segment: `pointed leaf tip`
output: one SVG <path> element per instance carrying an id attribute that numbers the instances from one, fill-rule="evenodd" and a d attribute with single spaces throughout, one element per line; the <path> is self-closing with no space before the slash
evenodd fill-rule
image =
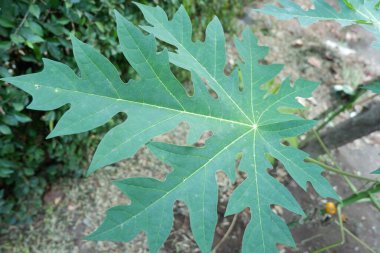
<path id="1" fill-rule="evenodd" d="M 69 38 L 70 36 L 70 40 L 73 42 L 71 43 L 77 43 L 79 40 L 75 35 L 74 33 L 70 33 Z"/>
<path id="2" fill-rule="evenodd" d="M 124 17 L 119 11 L 115 10 L 113 11 L 116 19 L 116 22 L 118 22 L 118 20 L 125 19 Z"/>
<path id="3" fill-rule="evenodd" d="M 92 174 L 99 169 L 98 166 L 94 165 L 94 164 L 92 161 L 89 167 L 86 172 L 86 177 L 90 176 Z"/>

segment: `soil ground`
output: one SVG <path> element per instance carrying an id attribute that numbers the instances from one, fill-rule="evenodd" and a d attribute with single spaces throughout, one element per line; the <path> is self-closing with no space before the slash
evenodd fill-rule
<path id="1" fill-rule="evenodd" d="M 155 158 L 146 148 L 142 148 L 134 157 L 103 169 L 88 178 L 80 179 L 62 179 L 46 193 L 44 198 L 46 210 L 29 225 L 9 228 L 8 234 L 0 236 L 0 252 L 13 253 L 25 252 L 58 253 L 126 252 L 135 253 L 148 252 L 145 235 L 141 234 L 129 243 L 83 241 L 81 238 L 89 233 L 101 223 L 107 209 L 114 205 L 128 203 L 128 199 L 119 192 L 111 182 L 115 179 L 138 176 L 154 177 L 163 179 L 171 169 Z M 342 29 L 335 22 L 323 22 L 304 28 L 300 27 L 296 21 L 278 22 L 274 18 L 251 11 L 252 6 L 247 6 L 245 17 L 238 22 L 240 27 L 251 27 L 259 39 L 260 44 L 270 46 L 270 53 L 265 59 L 264 63 L 281 63 L 286 64 L 280 78 L 290 76 L 293 81 L 299 77 L 322 82 L 312 98 L 303 102 L 310 108 L 307 118 L 313 118 L 330 107 L 342 102 L 333 90 L 336 84 L 354 88 L 364 81 L 380 76 L 379 63 L 380 56 L 367 46 L 371 36 L 354 27 Z M 311 188 L 306 192 L 299 188 L 286 173 L 280 165 L 273 174 L 292 192 L 311 219 L 291 229 L 297 245 L 296 249 L 279 246 L 280 252 L 309 252 L 339 240 L 339 229 L 336 223 L 336 217 L 327 222 L 322 222 L 319 210 L 326 200 L 320 199 Z M 374 178 L 369 172 L 379 167 L 380 133 L 375 133 L 333 151 L 334 158 L 344 170 Z M 361 203 L 347 207 L 343 211 L 347 219 L 345 226 L 354 235 L 374 249 L 380 249 L 380 213 L 368 203 Z M 186 206 L 178 201 L 173 208 L 175 219 L 172 233 L 160 252 L 200 252 L 192 238 Z M 215 243 L 219 241 L 231 224 L 232 217 L 222 217 L 232 186 L 223 174 L 218 174 L 218 182 L 220 187 L 219 202 L 219 224 L 216 230 Z M 249 219 L 249 211 L 239 214 L 231 234 L 216 252 L 240 252 L 242 234 Z M 351 236 L 347 234 L 345 244 L 325 252 L 370 252 Z M 174 131 L 156 138 L 167 142 L 183 144 L 188 127 L 182 123 Z M 347 184 L 341 177 L 326 173 L 328 179 L 342 197 L 350 196 L 351 192 Z M 329 127 L 359 112 L 369 102 L 364 99 L 372 94 L 367 94 L 359 104 L 349 112 L 342 113 Z M 300 219 L 277 206 L 274 210 L 289 222 Z M 227 47 L 232 56 L 229 60 L 230 65 L 236 62 L 233 45 L 229 43 Z M 357 188 L 363 188 L 362 182 L 353 181 Z M 297 1 L 302 4 L 307 5 L 307 1 Z M 257 1 L 256 6 L 265 1 Z"/>

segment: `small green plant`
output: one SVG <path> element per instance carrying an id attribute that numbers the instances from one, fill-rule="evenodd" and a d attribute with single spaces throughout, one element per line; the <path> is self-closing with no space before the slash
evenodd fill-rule
<path id="1" fill-rule="evenodd" d="M 59 121 L 49 137 L 79 133 L 93 129 L 106 123 L 117 113 L 124 112 L 129 116 L 126 121 L 110 130 L 101 141 L 88 170 L 89 174 L 104 166 L 132 156 L 145 143 L 155 155 L 171 166 L 173 170 L 164 181 L 148 178 L 130 178 L 114 182 L 132 201 L 131 205 L 110 208 L 104 223 L 86 239 L 98 240 L 129 241 L 141 231 L 146 232 L 150 250 L 156 252 L 167 238 L 173 224 L 172 207 L 175 200 L 183 200 L 189 209 L 192 232 L 198 245 L 204 253 L 211 250 L 217 218 L 217 188 L 215 172 L 221 169 L 233 182 L 235 178 L 235 160 L 239 159 L 239 169 L 248 176 L 235 190 L 228 204 L 226 215 L 235 214 L 248 207 L 253 218 L 245 229 L 242 252 L 276 252 L 278 243 L 294 246 L 292 237 L 283 220 L 272 212 L 271 205 L 280 205 L 302 216 L 303 211 L 286 188 L 268 174 L 267 169 L 272 167 L 267 158 L 269 154 L 282 162 L 295 181 L 306 191 L 307 182 L 311 182 L 317 192 L 324 197 L 339 198 L 326 180 L 321 176 L 322 168 L 304 160 L 308 157 L 304 152 L 281 143 L 284 138 L 299 135 L 312 127 L 315 123 L 286 112 L 285 108 L 302 108 L 294 97 L 309 97 L 318 84 L 304 80 L 298 80 L 292 87 L 287 79 L 276 94 L 267 95 L 261 86 L 275 77 L 281 69 L 282 65 L 263 65 L 258 62 L 267 54 L 267 48 L 258 46 L 257 40 L 251 31 L 245 29 L 241 39 L 236 38 L 235 43 L 242 61 L 229 77 L 224 74 L 226 58 L 224 33 L 220 21 L 215 17 L 208 26 L 204 42 L 193 42 L 191 21 L 184 8 L 180 8 L 170 22 L 162 9 L 137 4 L 149 25 L 142 28 L 150 35 L 146 35 L 116 11 L 117 29 L 122 52 L 139 77 L 124 84 L 115 67 L 103 56 L 91 47 L 72 36 L 74 55 L 80 71 L 80 76 L 64 64 L 45 59 L 43 72 L 4 79 L 31 94 L 34 98 L 28 108 L 38 110 L 52 110 L 70 103 L 70 108 Z M 183 120 L 191 126 L 187 146 L 178 146 L 149 141 L 155 136 L 173 128 Z M 189 96 L 170 70 L 169 62 L 191 72 L 195 94 Z M 202 148 L 191 146 L 205 130 L 211 130 L 213 134 Z M 155 37 L 176 48 L 172 53 L 167 49 L 157 53 Z M 217 94 L 217 98 L 211 96 L 205 84 Z"/>

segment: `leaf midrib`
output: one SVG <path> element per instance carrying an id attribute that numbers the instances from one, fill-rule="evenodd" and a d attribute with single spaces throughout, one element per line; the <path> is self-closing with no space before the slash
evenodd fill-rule
<path id="1" fill-rule="evenodd" d="M 142 102 L 134 101 L 123 98 L 117 98 L 109 97 L 102 95 L 91 93 L 87 93 L 82 91 L 65 89 L 63 88 L 58 88 L 58 91 L 63 91 L 77 93 L 94 96 L 110 100 L 114 100 L 117 102 L 123 102 L 135 104 L 142 106 L 146 106 L 158 109 L 170 111 L 189 115 L 213 120 L 226 122 L 235 124 L 237 125 L 248 126 L 250 127 L 251 125 L 241 122 L 238 121 L 221 118 L 216 117 L 187 111 L 185 110 L 179 110 L 171 108 L 159 106 L 160 105 L 151 104 Z M 50 89 L 57 89 L 57 88 L 49 86 L 39 84 L 40 87 L 42 87 Z M 29 85 L 29 83 L 23 82 L 24 84 Z"/>
<path id="2" fill-rule="evenodd" d="M 101 165 L 98 165 L 100 160 L 101 161 L 104 160 L 106 157 L 120 148 L 120 146 L 124 145 L 129 142 L 136 137 L 149 130 L 158 126 L 159 125 L 171 120 L 181 114 L 175 114 L 158 121 L 154 124 L 148 126 L 142 129 L 138 132 L 129 137 L 122 142 L 117 145 L 112 149 L 108 149 L 106 153 L 105 151 L 100 157 L 100 154 L 98 158 L 96 155 L 93 160 L 92 162 L 94 165 L 91 164 L 90 168 L 88 169 L 91 171 L 93 167 L 101 167 Z M 96 157 L 96 161 L 95 158 Z"/>
<path id="3" fill-rule="evenodd" d="M 262 243 L 264 251 L 265 252 L 266 245 L 265 244 L 264 235 L 263 231 L 264 231 L 262 223 L 261 206 L 260 202 L 259 185 L 257 168 L 256 155 L 256 134 L 258 131 L 257 129 L 255 132 L 254 130 L 253 141 L 253 146 L 254 144 L 253 151 L 253 166 L 254 174 L 256 185 L 256 189 L 257 202 L 256 200 L 258 215 L 259 222 L 261 233 L 262 231 L 261 235 Z"/>
<path id="4" fill-rule="evenodd" d="M 154 74 L 161 85 L 170 95 L 178 104 L 183 110 L 185 110 L 184 106 L 182 104 L 172 92 L 172 91 L 168 89 L 164 83 L 161 78 L 157 73 L 155 69 L 153 68 L 151 64 L 145 56 L 141 50 L 142 49 L 138 46 L 136 46 L 136 47 L 140 53 L 140 54 L 144 59 L 146 63 Z M 136 40 L 132 35 L 130 32 L 129 28 L 124 25 L 124 31 L 126 31 L 129 35 L 129 36 L 133 41 L 136 44 L 134 45 L 138 45 L 137 41 Z M 125 45 L 124 47 L 127 49 L 128 49 Z M 118 33 L 119 35 L 119 32 Z"/>
<path id="5" fill-rule="evenodd" d="M 235 101 L 226 91 L 222 85 L 214 78 L 204 65 L 199 62 L 182 44 L 182 43 L 177 40 L 175 36 L 167 29 L 166 28 L 163 23 L 162 23 L 153 16 L 156 21 L 156 25 L 158 23 L 162 28 L 168 32 L 171 36 L 183 50 L 184 51 L 200 66 L 205 73 L 207 73 L 210 79 L 214 81 L 213 82 L 217 84 L 220 89 L 224 94 L 244 116 L 251 124 L 255 124 L 252 121 L 246 114 L 242 109 Z M 216 47 L 216 44 L 213 46 Z"/>
<path id="6" fill-rule="evenodd" d="M 254 131 L 253 129 L 249 129 L 249 130 L 245 132 L 237 138 L 235 139 L 227 145 L 223 146 L 223 148 L 219 151 L 204 164 L 198 168 L 192 173 L 182 181 L 177 184 L 177 185 L 167 192 L 164 195 L 148 205 L 148 206 L 141 210 L 136 214 L 128 218 L 129 219 L 120 224 L 110 229 L 102 231 L 102 232 L 96 235 L 96 237 L 105 233 L 109 233 L 109 232 L 118 228 L 119 227 L 123 227 L 129 220 L 133 219 L 138 216 L 156 203 L 162 199 L 166 198 L 167 196 L 176 190 L 181 186 L 184 184 L 202 169 L 205 167 L 228 148 L 233 145 L 245 136 Z M 147 188 L 140 185 L 133 185 L 133 187 L 138 187 Z M 162 191 L 162 189 L 150 188 L 148 189 L 150 189 Z"/>
<path id="7" fill-rule="evenodd" d="M 268 142 L 264 136 L 259 133 L 262 140 L 269 146 L 274 150 L 284 159 L 290 163 L 295 167 L 297 167 L 300 171 L 304 171 L 310 178 L 314 178 L 314 176 L 312 174 L 308 173 L 308 170 L 305 170 L 303 169 L 297 164 L 292 160 L 288 158 L 284 155 L 283 155 L 281 151 L 280 151 L 275 147 Z M 303 189 L 303 186 L 302 187 Z"/>
<path id="8" fill-rule="evenodd" d="M 81 44 L 80 45 L 79 43 L 77 48 L 81 50 L 83 54 L 85 54 L 87 58 L 98 70 L 102 75 L 106 81 L 108 85 L 108 87 L 112 87 L 110 88 L 115 92 L 118 97 L 119 99 L 120 97 L 119 91 L 116 88 L 111 81 L 108 76 L 102 69 L 98 64 L 96 61 L 94 61 L 92 57 L 88 54 L 86 50 L 84 50 Z M 88 72 L 87 74 L 84 70 L 83 72 L 86 73 L 84 74 L 88 76 Z"/>

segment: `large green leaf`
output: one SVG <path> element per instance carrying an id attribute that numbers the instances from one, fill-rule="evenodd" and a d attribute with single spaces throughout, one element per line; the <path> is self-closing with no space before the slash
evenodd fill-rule
<path id="1" fill-rule="evenodd" d="M 110 209 L 102 225 L 87 238 L 95 240 L 129 241 L 142 231 L 147 234 L 150 251 L 157 252 L 169 234 L 173 223 L 172 208 L 176 200 L 183 200 L 189 208 L 192 233 L 202 252 L 209 252 L 212 246 L 217 217 L 217 188 L 215 172 L 220 170 L 227 174 L 231 180 L 235 179 L 235 161 L 238 154 L 241 158 L 239 168 L 247 174 L 247 178 L 235 190 L 228 205 L 227 215 L 237 213 L 248 207 L 252 215 L 252 221 L 248 224 L 243 241 L 243 252 L 277 252 L 276 243 L 294 246 L 294 242 L 285 223 L 271 211 L 271 205 L 275 204 L 301 215 L 303 211 L 285 187 L 266 172 L 271 166 L 265 155 L 270 154 L 282 162 L 295 181 L 305 190 L 309 181 L 321 196 L 337 198 L 336 194 L 326 180 L 321 175 L 322 169 L 316 165 L 304 162 L 307 154 L 294 148 L 283 145 L 281 139 L 298 135 L 308 130 L 315 123 L 290 114 L 280 113 L 279 108 L 301 108 L 294 97 L 308 97 L 318 84 L 303 80 L 297 81 L 292 87 L 287 79 L 277 94 L 267 96 L 261 85 L 274 78 L 281 69 L 281 65 L 262 65 L 258 63 L 267 53 L 267 48 L 258 46 L 255 36 L 247 29 L 243 32 L 242 40 L 234 39 L 242 61 L 230 76 L 223 74 L 226 60 L 224 32 L 220 23 L 216 17 L 207 27 L 205 42 L 192 42 L 191 21 L 182 7 L 170 22 L 162 9 L 139 5 L 150 26 L 143 28 L 151 34 L 146 35 L 116 12 L 118 34 L 123 54 L 141 78 L 125 83 L 120 79 L 115 67 L 103 56 L 91 47 L 72 37 L 74 54 L 80 71 L 80 77 L 65 65 L 45 59 L 45 69 L 40 73 L 3 79 L 32 94 L 34 100 L 28 108 L 40 110 L 52 110 L 67 104 L 71 106 L 58 123 L 50 137 L 87 131 L 103 124 L 116 114 L 122 112 L 128 115 L 127 120 L 109 131 L 99 145 L 89 169 L 90 173 L 103 166 L 132 156 L 138 148 L 147 143 L 150 150 L 174 169 L 164 181 L 148 178 L 130 178 L 114 182 L 132 201 L 132 205 L 118 206 Z M 190 125 L 188 144 L 194 143 L 205 130 L 211 130 L 213 134 L 204 147 L 180 146 L 150 142 L 151 138 L 172 129 L 179 123 L 185 121 Z M 189 97 L 170 70 L 169 62 L 191 71 L 195 94 Z M 154 36 L 177 48 L 176 52 L 157 51 Z M 217 93 L 217 98 L 211 97 L 205 83 Z M 240 69 L 242 81 L 236 75 Z M 243 82 L 243 90 L 239 89 L 239 82 Z"/>
<path id="2" fill-rule="evenodd" d="M 337 10 L 323 0 L 312 0 L 314 8 L 309 10 L 305 10 L 290 0 L 278 0 L 282 7 L 281 8 L 273 5 L 266 5 L 262 8 L 257 10 L 257 11 L 275 16 L 276 17 L 283 20 L 287 20 L 297 18 L 302 26 L 306 26 L 321 20 L 334 20 L 340 23 L 341 25 L 346 26 L 354 24 L 359 24 L 363 27 L 375 35 L 376 41 L 373 46 L 380 49 L 380 17 L 379 0 L 338 0 L 339 10 Z"/>

